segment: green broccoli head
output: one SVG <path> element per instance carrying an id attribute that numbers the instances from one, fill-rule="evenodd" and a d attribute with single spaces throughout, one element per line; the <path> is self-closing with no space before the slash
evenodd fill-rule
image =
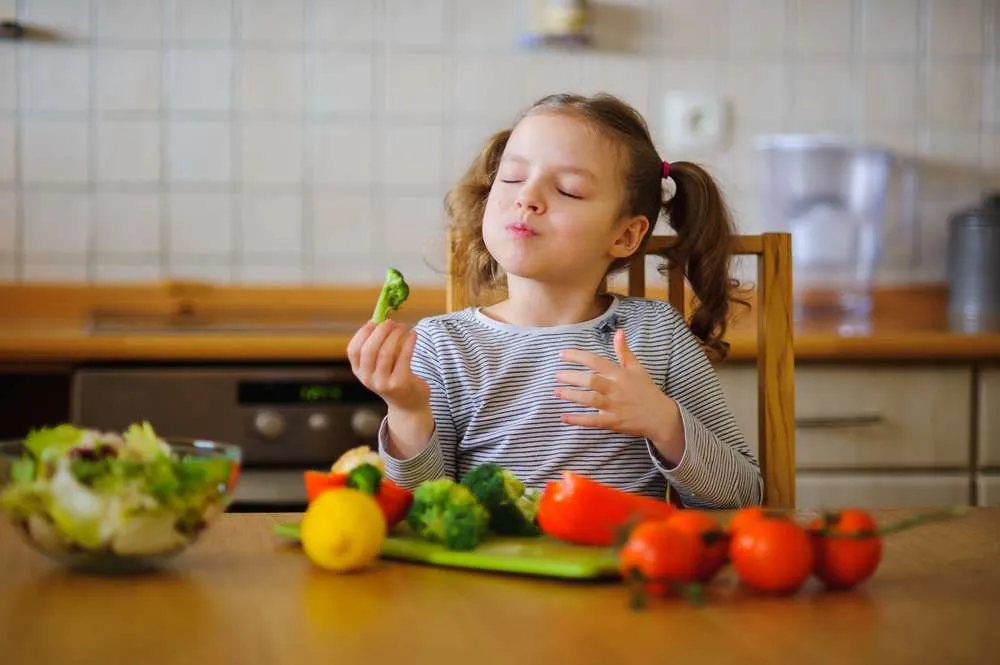
<path id="1" fill-rule="evenodd" d="M 467 487 L 490 514 L 489 527 L 497 535 L 514 536 L 532 536 L 541 534 L 536 521 L 536 516 L 538 511 L 539 493 L 526 491 L 524 484 L 511 472 L 494 463 L 485 463 L 472 469 L 463 476 L 461 484 Z"/>
<path id="2" fill-rule="evenodd" d="M 353 488 L 369 494 L 375 495 L 378 493 L 383 476 L 380 470 L 375 466 L 367 462 L 356 467 L 349 472 L 346 481 L 347 487 Z"/>
<path id="3" fill-rule="evenodd" d="M 422 483 L 415 488 L 411 507 L 407 515 L 407 523 L 422 537 L 432 542 L 442 544 L 451 550 L 471 550 L 479 544 L 487 529 L 489 514 L 468 488 L 448 478 L 440 478 Z"/>
<path id="4" fill-rule="evenodd" d="M 394 268 L 389 267 L 387 271 L 385 281 L 380 292 L 372 317 L 372 322 L 379 323 L 385 321 L 390 311 L 398 310 L 407 299 L 409 295 L 409 288 L 401 272 Z"/>

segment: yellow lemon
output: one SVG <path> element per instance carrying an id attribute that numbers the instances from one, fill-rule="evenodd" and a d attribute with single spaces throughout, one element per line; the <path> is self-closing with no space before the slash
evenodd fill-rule
<path id="1" fill-rule="evenodd" d="M 322 568 L 337 572 L 346 572 L 367 566 L 378 556 L 388 530 L 381 510 L 372 495 L 350 488 L 344 488 L 324 492 L 310 504 L 301 522 L 301 541 L 304 552 L 313 563 Z"/>

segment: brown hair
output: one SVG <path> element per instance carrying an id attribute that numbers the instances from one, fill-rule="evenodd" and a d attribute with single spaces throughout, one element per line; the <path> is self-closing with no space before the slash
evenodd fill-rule
<path id="1" fill-rule="evenodd" d="M 646 122 L 635 109 L 612 95 L 603 94 L 587 97 L 571 94 L 555 94 L 540 99 L 517 119 L 539 112 L 574 113 L 621 147 L 625 158 L 625 197 L 622 210 L 623 216 L 644 215 L 651 224 L 639 248 L 644 248 L 662 211 L 678 238 L 666 256 L 666 264 L 658 269 L 665 276 L 673 265 L 682 265 L 697 301 L 689 326 L 714 359 L 722 359 L 727 355 L 728 345 L 723 341 L 731 302 L 743 302 L 732 296 L 739 283 L 729 275 L 735 234 L 734 224 L 717 185 L 709 174 L 697 164 L 682 161 L 670 164 L 669 174 L 677 188 L 670 201 L 662 202 L 662 160 L 655 148 Z M 486 203 L 512 129 L 504 129 L 491 137 L 463 177 L 446 195 L 445 205 L 450 221 L 453 263 L 451 269 L 464 277 L 470 295 L 476 300 L 483 292 L 503 288 L 503 278 L 483 239 L 482 226 Z M 615 260 L 608 269 L 609 275 L 627 268 L 632 258 Z"/>

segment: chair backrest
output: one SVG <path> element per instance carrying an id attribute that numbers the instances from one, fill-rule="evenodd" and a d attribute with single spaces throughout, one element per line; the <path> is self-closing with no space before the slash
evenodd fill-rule
<path id="1" fill-rule="evenodd" d="M 795 508 L 795 443 L 794 366 L 791 236 L 786 233 L 765 233 L 758 235 L 743 235 L 736 238 L 734 255 L 756 255 L 757 271 L 754 310 L 757 318 L 758 426 L 758 456 L 764 481 L 764 505 L 775 508 Z M 472 304 L 466 286 L 463 256 L 459 256 L 449 235 L 448 242 L 448 279 L 446 287 L 446 306 L 449 311 L 456 311 Z M 676 240 L 675 236 L 652 236 L 643 255 L 636 255 L 628 271 L 627 293 L 631 296 L 646 296 L 646 255 L 662 255 L 670 249 Z M 683 316 L 687 316 L 688 300 L 683 265 L 671 267 L 668 277 L 667 299 Z"/>

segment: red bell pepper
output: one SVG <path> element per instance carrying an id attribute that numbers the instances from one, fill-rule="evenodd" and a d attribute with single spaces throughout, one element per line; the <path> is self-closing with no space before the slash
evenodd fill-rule
<path id="1" fill-rule="evenodd" d="M 537 517 L 538 523 L 543 532 L 555 538 L 583 545 L 608 546 L 615 544 L 623 529 L 630 525 L 645 521 L 664 519 L 675 513 L 679 509 L 665 501 L 643 496 L 617 489 L 572 472 L 563 472 L 561 480 L 547 483 L 541 498 Z"/>
<path id="2" fill-rule="evenodd" d="M 404 519 L 411 505 L 413 497 L 412 492 L 398 486 L 384 476 L 378 484 L 378 488 L 374 496 L 384 515 L 387 525 L 390 529 Z M 312 470 L 308 470 L 303 473 L 308 503 L 312 503 L 319 495 L 328 490 L 347 487 L 350 473 L 338 473 Z"/>

